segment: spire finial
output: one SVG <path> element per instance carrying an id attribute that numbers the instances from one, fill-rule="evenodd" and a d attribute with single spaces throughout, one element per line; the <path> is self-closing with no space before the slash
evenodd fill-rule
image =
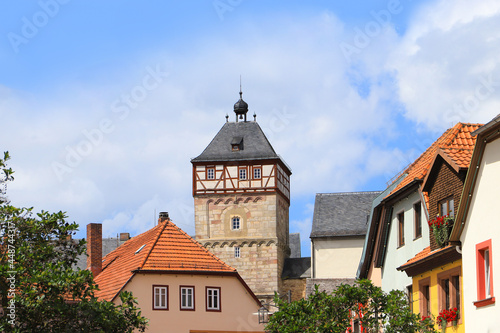
<path id="1" fill-rule="evenodd" d="M 241 73 L 240 75 L 240 90 L 239 95 L 240 93 L 240 98 L 242 98 L 242 86 Z"/>

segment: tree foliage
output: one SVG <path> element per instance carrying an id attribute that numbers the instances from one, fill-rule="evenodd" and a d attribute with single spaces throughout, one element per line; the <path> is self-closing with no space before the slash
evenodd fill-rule
<path id="1" fill-rule="evenodd" d="M 412 313 L 405 294 L 396 290 L 386 293 L 374 285 L 368 280 L 359 280 L 353 285 L 342 284 L 334 292 L 329 294 L 315 286 L 315 290 L 308 298 L 288 303 L 275 296 L 275 302 L 280 310 L 272 315 L 266 328 L 266 333 L 344 333 L 350 331 L 352 320 L 358 319 L 364 333 L 378 332 L 399 333 L 435 332 L 432 324 L 427 321 L 421 321 L 421 317 L 417 314 Z"/>
<path id="2" fill-rule="evenodd" d="M 77 256 L 85 252 L 85 240 L 73 241 L 70 236 L 75 234 L 78 227 L 77 223 L 70 223 L 66 221 L 67 216 L 63 212 L 51 213 L 44 211 L 35 214 L 32 208 L 19 208 L 11 206 L 6 198 L 5 185 L 0 190 L 0 286 L 1 304 L 4 312 L 0 319 L 0 331 L 5 332 L 131 332 L 135 329 L 144 332 L 147 321 L 141 314 L 131 293 L 122 292 L 120 305 L 96 299 L 94 292 L 97 288 L 90 271 L 75 269 Z M 3 159 L 0 158 L 0 168 L 3 172 L 0 185 L 4 185 L 13 178 L 13 172 L 5 165 L 9 157 L 6 152 Z"/>

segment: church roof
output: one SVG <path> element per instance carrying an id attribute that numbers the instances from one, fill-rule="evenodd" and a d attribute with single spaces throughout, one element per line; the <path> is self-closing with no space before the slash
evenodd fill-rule
<path id="1" fill-rule="evenodd" d="M 243 122 L 226 122 L 204 151 L 197 157 L 191 160 L 193 162 L 206 162 L 229 161 L 252 160 L 271 159 L 275 159 L 279 158 L 260 127 L 256 121 L 245 121 Z M 238 151 L 232 148 L 236 144 L 240 145 Z"/>
<path id="2" fill-rule="evenodd" d="M 237 274 L 235 269 L 226 264 L 202 246 L 168 219 L 160 222 L 157 226 L 127 241 L 122 245 L 104 257 L 102 271 L 95 279 L 100 290 L 95 293 L 97 297 L 110 301 L 114 299 L 136 272 L 156 272 L 160 273 L 177 272 L 202 272 L 222 274 L 226 273 Z"/>
<path id="3" fill-rule="evenodd" d="M 373 200 L 382 192 L 378 191 L 373 191 L 369 192 L 333 193 L 320 193 L 316 195 L 314 210 L 311 238 L 320 237 L 347 236 L 364 236 L 367 230 L 369 217 Z"/>

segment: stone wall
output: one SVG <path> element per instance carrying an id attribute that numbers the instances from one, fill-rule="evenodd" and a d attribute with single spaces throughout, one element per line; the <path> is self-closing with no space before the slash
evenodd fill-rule
<path id="1" fill-rule="evenodd" d="M 283 280 L 283 288 L 284 292 L 291 291 L 291 301 L 295 301 L 306 298 L 306 279 L 304 278 L 302 279 L 287 279 Z"/>
<path id="2" fill-rule="evenodd" d="M 283 288 L 281 278 L 281 274 L 284 264 L 285 258 L 289 256 L 288 232 L 289 204 L 279 193 L 241 193 L 239 194 L 222 194 L 196 195 L 194 199 L 195 203 L 195 224 L 196 240 L 225 262 L 236 269 L 255 294 L 261 299 L 271 300 L 275 292 L 283 293 Z M 231 220 L 236 216 L 240 218 L 240 230 L 232 229 Z M 240 258 L 235 257 L 235 248 L 239 248 Z"/>
<path id="3" fill-rule="evenodd" d="M 319 285 L 319 291 L 325 291 L 330 293 L 338 288 L 342 284 L 348 284 L 353 285 L 355 282 L 355 278 L 348 278 L 326 279 L 314 279 L 310 278 L 312 279 L 307 279 L 306 284 L 306 296 L 310 295 L 314 290 L 315 285 Z"/>

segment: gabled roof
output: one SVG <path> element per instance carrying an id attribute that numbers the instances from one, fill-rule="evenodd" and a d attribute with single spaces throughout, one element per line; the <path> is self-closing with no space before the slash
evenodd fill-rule
<path id="1" fill-rule="evenodd" d="M 226 122 L 221 129 L 201 154 L 190 161 L 195 162 L 206 162 L 229 161 L 251 160 L 270 159 L 277 159 L 279 158 L 260 127 L 256 121 L 247 121 L 243 122 Z M 237 140 L 241 148 L 238 150 L 233 150 L 232 147 Z"/>
<path id="2" fill-rule="evenodd" d="M 205 272 L 222 274 L 227 273 L 237 274 L 235 269 L 229 266 L 211 253 L 169 220 L 165 220 L 153 228 L 131 239 L 104 257 L 102 272 L 95 278 L 100 290 L 95 293 L 96 297 L 110 301 L 114 299 L 136 272 Z"/>
<path id="3" fill-rule="evenodd" d="M 470 134 L 481 126 L 481 124 L 458 123 L 446 131 L 423 153 L 409 166 L 404 170 L 403 174 L 407 175 L 391 193 L 389 196 L 393 195 L 416 179 L 423 180 L 427 174 L 437 154 L 440 152 L 446 156 L 460 167 L 467 167 L 470 160 L 475 143 L 475 138 Z"/>
<path id="4" fill-rule="evenodd" d="M 371 192 L 330 193 L 316 195 L 311 235 L 310 238 L 321 237 L 346 236 L 365 236 L 368 225 L 368 218 L 370 214 L 373 200 L 382 192 L 378 191 L 373 191 Z"/>

